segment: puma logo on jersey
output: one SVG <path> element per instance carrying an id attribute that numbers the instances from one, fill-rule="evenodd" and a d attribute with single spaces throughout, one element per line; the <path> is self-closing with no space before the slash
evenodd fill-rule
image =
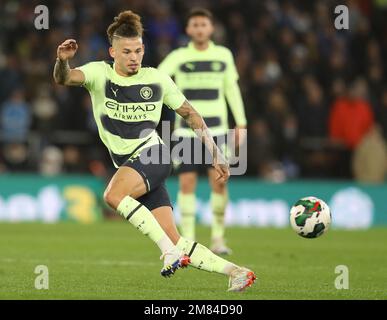
<path id="1" fill-rule="evenodd" d="M 191 71 L 195 69 L 195 65 L 192 63 L 186 63 L 185 65 L 187 69 L 191 70 Z"/>
<path id="2" fill-rule="evenodd" d="M 117 93 L 119 89 L 118 88 L 115 90 L 111 87 L 110 87 L 115 97 L 117 97 Z"/>

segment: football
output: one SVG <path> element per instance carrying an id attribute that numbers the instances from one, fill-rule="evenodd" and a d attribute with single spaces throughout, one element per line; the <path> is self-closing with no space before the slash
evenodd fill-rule
<path id="1" fill-rule="evenodd" d="M 322 200 L 315 197 L 310 196 L 301 199 L 296 202 L 292 207 L 290 213 L 290 223 L 293 229 L 299 235 L 305 238 L 316 238 L 322 235 L 327 232 L 331 223 L 331 214 L 329 206 Z"/>

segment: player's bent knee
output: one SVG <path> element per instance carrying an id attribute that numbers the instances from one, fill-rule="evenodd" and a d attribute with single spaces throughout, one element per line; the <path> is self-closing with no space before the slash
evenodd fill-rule
<path id="1" fill-rule="evenodd" d="M 190 177 L 185 177 L 181 179 L 180 180 L 180 190 L 184 193 L 194 193 L 196 188 L 196 178 Z"/>
<path id="2" fill-rule="evenodd" d="M 181 193 L 190 194 L 195 192 L 195 187 L 192 185 L 181 184 L 180 189 L 183 192 Z"/>
<path id="3" fill-rule="evenodd" d="M 111 208 L 116 209 L 122 200 L 122 199 L 127 195 L 116 192 L 115 191 L 111 189 L 107 189 L 104 193 L 104 200 Z"/>

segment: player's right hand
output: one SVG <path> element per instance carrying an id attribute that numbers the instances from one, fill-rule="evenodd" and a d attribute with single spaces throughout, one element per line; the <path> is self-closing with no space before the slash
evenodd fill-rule
<path id="1" fill-rule="evenodd" d="M 61 60 L 65 60 L 72 59 L 74 56 L 78 48 L 78 46 L 75 39 L 68 39 L 58 46 L 57 51 L 57 57 Z"/>

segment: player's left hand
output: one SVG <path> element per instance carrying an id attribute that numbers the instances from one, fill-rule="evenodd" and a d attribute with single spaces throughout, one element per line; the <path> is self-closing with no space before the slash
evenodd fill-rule
<path id="1" fill-rule="evenodd" d="M 234 128 L 235 132 L 234 139 L 234 145 L 236 149 L 237 152 L 238 150 L 240 145 L 241 145 L 245 142 L 247 133 L 246 126 L 235 126 Z M 238 154 L 238 153 L 239 152 L 235 153 Z"/>
<path id="2" fill-rule="evenodd" d="M 213 165 L 215 169 L 218 174 L 218 176 L 216 179 L 216 181 L 226 182 L 228 180 L 230 176 L 230 172 L 228 163 L 223 164 L 215 163 Z"/>

